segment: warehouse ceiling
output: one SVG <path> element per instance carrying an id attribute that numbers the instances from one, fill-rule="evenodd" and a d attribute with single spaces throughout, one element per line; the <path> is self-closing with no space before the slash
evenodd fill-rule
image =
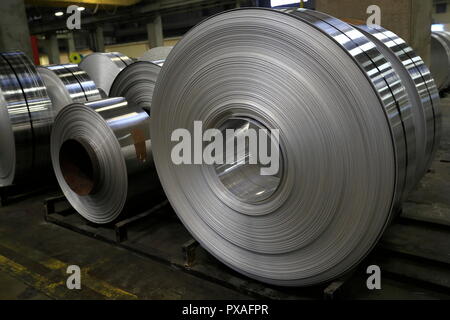
<path id="1" fill-rule="evenodd" d="M 188 21 L 193 12 L 200 12 L 200 17 L 205 17 L 211 14 L 236 7 L 237 0 L 224 0 L 220 1 L 216 0 L 164 0 L 160 1 L 156 0 L 130 0 L 120 1 L 123 5 L 110 5 L 118 0 L 99 0 L 71 1 L 27 0 L 27 12 L 29 20 L 30 30 L 31 34 L 43 34 L 66 29 L 66 8 L 71 4 L 75 4 L 86 8 L 82 13 L 82 28 L 90 28 L 99 24 L 113 24 L 119 21 L 122 23 L 135 23 L 141 21 L 149 20 L 158 13 L 162 15 L 165 29 L 171 29 L 170 25 L 170 21 L 164 21 L 166 17 L 176 14 L 186 14 Z M 271 1 L 245 0 L 240 0 L 241 6 L 252 6 L 261 5 L 266 6 Z M 65 15 L 55 16 L 55 12 L 61 12 Z M 182 16 L 177 16 L 178 19 L 184 20 Z M 186 24 L 192 26 L 190 22 Z M 62 4 L 63 1 L 63 6 L 57 6 Z"/>
<path id="2" fill-rule="evenodd" d="M 136 4 L 143 0 L 80 0 L 76 1 L 68 0 L 25 0 L 25 3 L 30 5 L 37 6 L 63 7 L 73 4 L 93 6 L 128 6 Z"/>
<path id="3" fill-rule="evenodd" d="M 68 15 L 66 11 L 68 6 L 74 4 L 84 8 L 81 14 L 81 30 L 74 30 L 74 35 L 76 39 L 77 49 L 87 49 L 93 46 L 92 34 L 98 26 L 103 27 L 105 44 L 110 45 L 122 43 L 144 41 L 148 39 L 146 25 L 157 15 L 161 15 L 163 26 L 164 37 L 174 37 L 182 35 L 199 22 L 210 16 L 223 11 L 235 8 L 238 4 L 242 6 L 270 6 L 270 0 L 170 0 L 127 0 L 123 1 L 113 0 L 91 0 L 77 1 L 59 0 L 55 1 L 45 0 L 26 0 L 26 7 L 29 24 L 30 33 L 34 35 L 46 36 L 53 33 L 68 33 L 66 22 Z M 65 50 L 66 43 L 60 42 L 60 49 Z M 112 5 L 118 2 L 122 5 Z"/>

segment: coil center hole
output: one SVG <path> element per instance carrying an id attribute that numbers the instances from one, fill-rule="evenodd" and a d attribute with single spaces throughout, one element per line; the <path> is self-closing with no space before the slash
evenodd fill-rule
<path id="1" fill-rule="evenodd" d="M 98 182 L 98 160 L 92 147 L 88 143 L 79 141 L 74 139 L 69 139 L 64 142 L 60 148 L 59 159 L 61 171 L 66 182 L 71 189 L 80 196 L 85 196 L 93 193 Z"/>
<path id="2" fill-rule="evenodd" d="M 273 195 L 280 185 L 283 172 L 282 163 L 282 155 L 280 150 L 275 157 L 273 150 L 274 145 L 271 134 L 267 135 L 266 152 L 259 146 L 266 141 L 261 142 L 260 130 L 263 129 L 270 133 L 271 131 L 258 121 L 244 117 L 234 117 L 225 121 L 220 127 L 224 140 L 224 164 L 215 164 L 214 169 L 222 184 L 235 196 L 241 201 L 249 203 L 255 203 L 263 201 L 269 198 Z M 263 164 L 260 157 L 261 152 L 272 161 L 276 161 L 277 173 L 270 175 L 265 175 L 261 174 L 261 169 L 273 166 L 273 164 Z M 256 132 L 256 140 L 253 136 L 253 144 L 256 141 L 257 148 L 251 146 L 251 131 Z M 227 134 L 227 129 L 233 129 L 234 135 Z M 256 163 L 252 163 L 250 159 L 252 157 L 256 159 Z M 233 146 L 230 152 L 231 145 Z"/>

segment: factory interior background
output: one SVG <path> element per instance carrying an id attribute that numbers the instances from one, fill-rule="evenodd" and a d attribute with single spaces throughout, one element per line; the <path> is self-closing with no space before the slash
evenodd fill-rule
<path id="1" fill-rule="evenodd" d="M 44 0 L 1 0 L 0 7 L 0 300 L 301 300 L 305 299 L 328 300 L 449 300 L 450 289 L 450 0 Z M 170 162 L 173 129 L 182 127 L 191 128 L 193 120 L 202 120 L 217 131 L 254 129 L 281 128 L 279 172 L 269 178 L 257 174 L 261 164 L 177 165 Z M 251 307 L 246 314 L 263 315 L 264 309 Z"/>

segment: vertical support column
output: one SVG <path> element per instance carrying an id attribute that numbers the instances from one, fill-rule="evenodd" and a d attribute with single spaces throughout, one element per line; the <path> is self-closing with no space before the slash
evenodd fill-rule
<path id="1" fill-rule="evenodd" d="M 161 15 L 158 14 L 151 22 L 147 24 L 147 31 L 149 44 L 149 48 L 158 47 L 158 46 L 162 46 L 164 45 L 163 38 L 163 32 Z"/>
<path id="2" fill-rule="evenodd" d="M 0 7 L 1 16 L 0 23 L 0 51 L 20 50 L 27 54 L 31 59 L 33 56 L 30 40 L 30 36 L 24 2 L 24 0 L 0 0 Z"/>
<path id="3" fill-rule="evenodd" d="M 429 62 L 430 52 L 430 33 L 431 19 L 432 1 L 414 0 L 349 0 L 345 1 L 325 0 L 316 0 L 316 9 L 334 16 L 338 18 L 352 21 L 357 20 L 366 21 L 369 16 L 366 12 L 369 5 L 376 5 L 380 7 L 381 11 L 381 25 L 385 28 L 390 30 L 404 39 L 423 59 L 427 63 Z"/>
<path id="4" fill-rule="evenodd" d="M 96 51 L 99 52 L 105 52 L 104 35 L 102 26 L 97 26 L 95 31 L 95 35 Z"/>
<path id="5" fill-rule="evenodd" d="M 76 49 L 75 45 L 73 32 L 69 32 L 67 35 L 67 40 L 68 52 L 69 56 L 71 53 L 76 51 Z"/>
<path id="6" fill-rule="evenodd" d="M 37 36 L 32 36 L 30 37 L 31 43 L 32 48 L 33 56 L 32 56 L 34 64 L 38 66 L 39 65 L 40 65 L 39 53 L 39 49 Z"/>
<path id="7" fill-rule="evenodd" d="M 236 6 L 234 7 L 238 8 L 241 8 L 241 1 L 240 0 L 236 0 Z"/>
<path id="8" fill-rule="evenodd" d="M 48 53 L 49 63 L 52 64 L 59 64 L 60 62 L 60 54 L 57 36 L 56 32 L 48 36 Z"/>

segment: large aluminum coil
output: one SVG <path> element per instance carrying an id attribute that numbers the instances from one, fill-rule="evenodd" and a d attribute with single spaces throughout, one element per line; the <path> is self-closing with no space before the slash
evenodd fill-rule
<path id="1" fill-rule="evenodd" d="M 78 66 L 87 73 L 94 82 L 101 93 L 103 97 L 108 97 L 111 86 L 118 73 L 125 67 L 133 62 L 130 58 L 118 52 L 110 52 L 106 53 L 93 53 L 86 56 Z"/>
<path id="2" fill-rule="evenodd" d="M 52 102 L 52 110 L 54 117 L 64 107 L 74 102 L 82 102 L 93 101 L 101 99 L 100 93 L 93 82 L 89 77 L 86 72 L 81 69 L 76 65 L 72 64 L 67 64 L 63 65 L 53 65 L 42 67 L 36 67 L 47 89 L 48 94 Z"/>
<path id="3" fill-rule="evenodd" d="M 416 122 L 423 126 L 424 119 L 416 119 L 417 93 L 409 97 L 402 80 L 411 85 L 411 81 L 407 80 L 371 40 L 357 29 L 339 20 L 319 12 L 297 9 L 278 11 L 256 8 L 229 11 L 210 18 L 195 27 L 174 47 L 161 70 L 153 97 L 151 131 L 155 164 L 163 187 L 176 213 L 193 236 L 213 255 L 232 268 L 250 277 L 272 284 L 291 286 L 313 285 L 335 278 L 355 267 L 375 245 L 395 213 L 403 197 L 417 180 L 418 165 L 417 160 Z M 175 143 L 170 139 L 175 129 L 184 128 L 194 134 L 194 121 L 202 121 L 204 128 L 234 129 L 253 126 L 280 130 L 280 172 L 274 176 L 261 176 L 254 166 L 235 162 L 232 166 L 174 164 L 170 156 Z"/>
<path id="4" fill-rule="evenodd" d="M 51 102 L 47 94 L 46 88 L 31 61 L 21 52 L 0 53 L 0 106 L 1 110 L 0 115 L 1 128 L 0 149 L 0 186 L 7 186 L 25 181 L 29 182 L 33 178 L 46 171 L 42 169 L 50 167 L 49 150 L 50 129 L 52 121 L 51 108 Z"/>
<path id="5" fill-rule="evenodd" d="M 116 77 L 111 87 L 110 93 L 110 97 L 125 97 L 128 102 L 134 105 L 136 105 L 144 109 L 150 113 L 154 88 L 161 68 L 159 65 L 145 61 L 138 61 L 129 65 L 120 72 Z"/>
<path id="6" fill-rule="evenodd" d="M 415 54 L 414 50 L 406 44 L 404 40 L 399 37 L 394 33 L 379 26 L 357 26 L 357 28 L 367 36 L 377 47 L 390 63 L 398 75 L 405 89 L 409 100 L 412 106 L 412 116 L 416 134 L 416 157 L 417 161 L 416 172 L 416 183 L 423 177 L 430 165 L 438 146 L 438 142 L 440 139 L 440 127 L 441 119 L 439 107 L 439 94 L 429 70 L 421 58 Z"/>
<path id="7" fill-rule="evenodd" d="M 450 85 L 450 45 L 447 39 L 439 33 L 433 32 L 431 35 L 431 60 L 430 69 L 439 90 L 442 90 L 446 88 Z"/>
<path id="8" fill-rule="evenodd" d="M 158 185 L 156 172 L 153 168 L 153 164 L 149 134 L 149 116 L 143 109 L 130 104 L 122 97 L 94 101 L 85 104 L 75 103 L 61 110 L 55 120 L 51 137 L 51 156 L 54 170 L 59 184 L 65 196 L 78 213 L 90 221 L 99 224 L 114 221 L 119 215 L 134 211 L 142 202 L 142 195 L 150 193 Z"/>

